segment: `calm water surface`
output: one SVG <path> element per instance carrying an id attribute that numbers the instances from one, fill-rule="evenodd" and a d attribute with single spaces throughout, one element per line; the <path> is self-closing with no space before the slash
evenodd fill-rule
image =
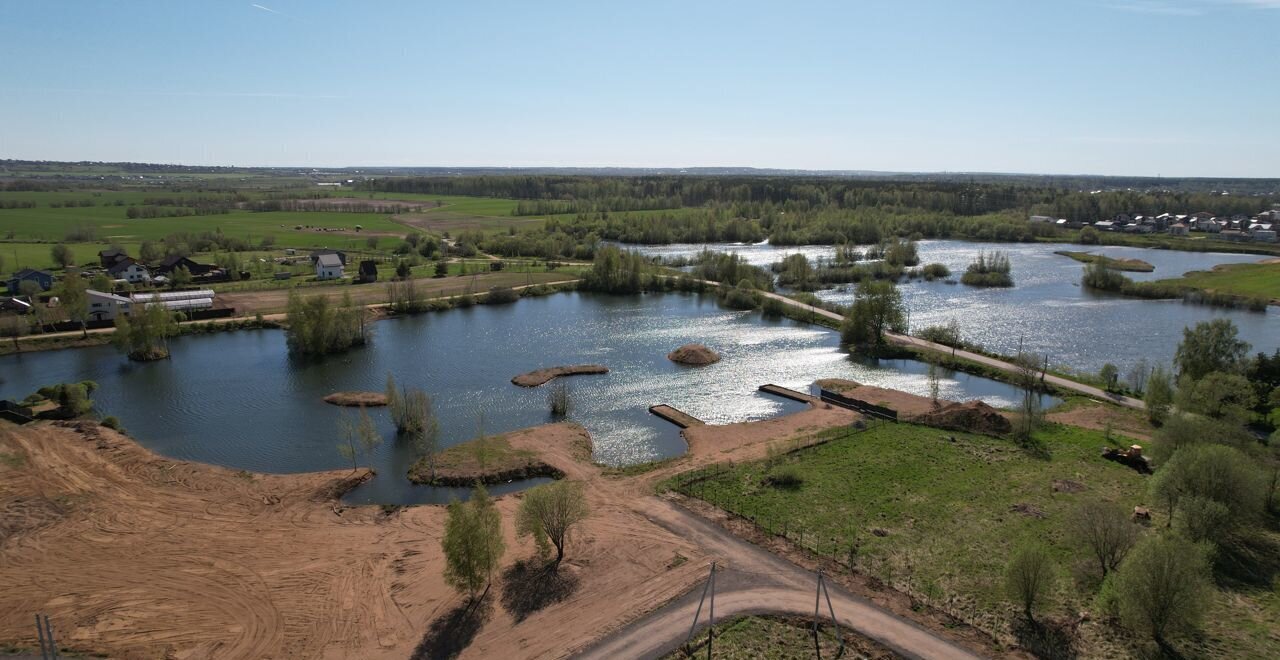
<path id="1" fill-rule="evenodd" d="M 966 338 L 1002 354 L 1015 354 L 1021 342 L 1028 350 L 1049 355 L 1052 363 L 1081 371 L 1095 372 L 1109 361 L 1124 368 L 1140 360 L 1170 362 L 1185 327 L 1216 318 L 1230 318 L 1256 351 L 1272 352 L 1280 347 L 1280 315 L 1275 307 L 1264 313 L 1222 309 L 1173 301 L 1151 301 L 1090 292 L 1078 286 L 1084 265 L 1064 256 L 1052 254 L 1058 250 L 1089 251 L 1115 258 L 1140 258 L 1156 267 L 1152 273 L 1124 273 L 1132 279 L 1141 281 L 1176 277 L 1193 270 L 1208 270 L 1219 264 L 1254 262 L 1264 258 L 1256 255 L 1184 252 L 1113 246 L 1085 246 L 1066 244 L 1018 244 L 928 240 L 918 242 L 921 264 L 938 262 L 949 266 L 956 280 L 979 252 L 1000 250 L 1009 254 L 1016 286 L 1011 289 L 981 288 L 941 282 L 905 282 L 899 286 L 908 307 L 912 329 L 957 320 Z M 650 255 L 691 256 L 704 248 L 737 253 L 754 265 L 766 266 L 792 253 L 803 253 L 811 260 L 833 258 L 834 248 L 827 246 L 776 247 L 766 244 L 734 244 L 629 246 Z M 854 297 L 851 289 L 816 292 L 824 299 L 847 305 Z"/>
<path id="2" fill-rule="evenodd" d="M 839 349 L 837 332 L 784 320 L 765 320 L 758 313 L 723 310 L 709 297 L 676 294 L 620 297 L 568 292 L 502 306 L 484 306 L 379 322 L 371 346 L 317 362 L 289 359 L 282 331 L 248 331 L 179 338 L 171 343 L 171 360 L 143 364 L 131 363 L 109 346 L 0 357 L 0 398 L 20 398 L 44 384 L 89 379 L 100 383 L 94 397 L 102 413 L 118 416 L 134 438 L 164 455 L 256 471 L 293 472 L 340 468 L 338 420 L 349 411 L 322 403 L 322 396 L 340 390 L 381 390 L 389 372 L 403 385 L 423 388 L 433 397 L 441 425 L 443 445 L 452 445 L 476 436 L 482 420 L 485 433 L 501 433 L 550 421 L 544 388 L 520 388 L 509 383 L 511 376 L 540 367 L 593 362 L 610 366 L 610 374 L 568 378 L 573 391 L 572 418 L 593 433 L 596 460 L 616 465 L 680 455 L 686 447 L 676 428 L 646 412 L 649 406 L 665 402 L 713 424 L 756 420 L 800 410 L 802 405 L 757 392 L 757 386 L 770 382 L 806 391 L 818 378 L 841 377 L 926 395 L 925 365 L 910 361 L 858 362 Z M 413 459 L 411 449 L 398 442 L 384 411 L 372 410 L 385 441 L 371 461 L 380 475 L 347 497 L 349 501 L 384 503 L 439 502 L 460 491 L 414 486 L 403 477 Z M 961 401 L 979 397 L 997 406 L 1011 406 L 1015 395 L 1008 385 L 964 374 L 948 374 L 941 395 Z M 722 353 L 723 361 L 700 369 L 678 366 L 664 356 L 675 347 L 696 340 Z"/>

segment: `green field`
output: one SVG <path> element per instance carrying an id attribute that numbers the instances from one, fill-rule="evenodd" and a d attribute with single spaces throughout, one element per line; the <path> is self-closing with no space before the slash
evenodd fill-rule
<path id="1" fill-rule="evenodd" d="M 1146 497 L 1147 477 L 1099 457 L 1099 448 L 1108 443 L 1100 432 L 1050 424 L 1039 434 L 1048 456 L 1032 455 L 1003 439 L 949 432 L 907 424 L 889 424 L 785 457 L 775 464 L 763 461 L 731 466 L 727 471 L 681 490 L 755 519 L 760 526 L 846 563 L 851 556 L 856 569 L 992 633 L 1002 633 L 1017 616 L 1003 594 L 1003 571 L 1009 554 L 1024 540 L 1044 542 L 1056 560 L 1060 578 L 1044 613 L 1058 618 L 1092 608 L 1097 579 L 1088 577 L 1092 564 L 1086 551 L 1068 539 L 1063 523 L 1082 500 L 1103 499 L 1128 507 L 1151 504 Z M 1280 594 L 1273 590 L 1223 590 L 1209 616 L 1204 637 L 1195 641 L 1200 651 L 1225 652 L 1225 657 L 1278 657 L 1280 645 L 1266 621 L 1280 620 Z M 794 487 L 773 486 L 767 477 L 784 472 L 798 474 L 803 482 Z M 1091 640 L 1090 656 L 1110 645 L 1104 640 Z M 1163 527 L 1165 517 L 1156 509 L 1153 527 Z M 1112 445 L 1128 441 L 1113 438 Z"/>
<path id="2" fill-rule="evenodd" d="M 255 246 L 268 236 L 278 247 L 363 249 L 371 236 L 379 241 L 378 249 L 391 249 L 402 236 L 417 229 L 438 235 L 476 230 L 488 232 L 541 227 L 545 219 L 538 217 L 513 217 L 516 200 L 432 195 L 365 193 L 343 190 L 329 196 L 369 199 L 440 202 L 442 206 L 394 218 L 388 214 L 329 211 L 235 212 L 209 215 L 129 219 L 126 215 L 131 206 L 143 205 L 145 199 L 166 197 L 191 199 L 202 195 L 197 193 L 170 193 L 163 190 L 129 191 L 87 191 L 0 192 L 0 201 L 35 202 L 35 208 L 0 208 L 0 251 L 4 251 L 6 268 L 13 266 L 49 267 L 53 264 L 47 253 L 54 243 L 65 242 L 73 232 L 90 232 L 93 241 L 104 246 L 115 243 L 133 249 L 144 240 L 158 241 L 173 233 L 220 232 L 226 236 L 242 238 Z M 80 240 L 75 251 L 78 261 L 99 251 Z M 92 206 L 79 206 L 79 202 L 92 201 Z"/>
<path id="3" fill-rule="evenodd" d="M 1224 264 L 1211 271 L 1192 271 L 1179 278 L 1159 280 L 1158 284 L 1172 284 L 1192 287 L 1198 289 L 1252 297 L 1264 297 L 1275 301 L 1280 300 L 1280 263 Z"/>

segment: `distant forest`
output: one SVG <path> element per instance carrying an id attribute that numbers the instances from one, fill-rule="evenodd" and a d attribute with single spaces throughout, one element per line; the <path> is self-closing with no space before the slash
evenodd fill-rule
<path id="1" fill-rule="evenodd" d="M 601 239 L 648 244 L 770 240 L 774 244 L 874 244 L 896 237 L 1021 241 L 1057 235 L 1057 227 L 1027 221 L 1029 214 L 1092 222 L 1124 213 L 1175 213 L 1254 214 L 1270 208 L 1280 197 L 1228 195 L 1207 192 L 1137 191 L 1080 192 L 1047 185 L 997 183 L 774 177 L 650 176 L 638 177 L 549 176 L 479 176 L 475 177 L 411 177 L 378 179 L 361 183 L 362 190 L 396 193 L 484 196 L 519 200 L 514 215 L 551 215 L 542 231 L 472 239 L 490 251 L 504 255 L 547 256 L 578 254 Z"/>

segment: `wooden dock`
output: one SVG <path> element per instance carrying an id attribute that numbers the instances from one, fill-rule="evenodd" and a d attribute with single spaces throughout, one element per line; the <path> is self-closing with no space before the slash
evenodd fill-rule
<path id="1" fill-rule="evenodd" d="M 678 426 L 682 429 L 706 424 L 704 422 L 673 407 L 665 404 L 660 404 L 649 407 L 649 412 L 670 422 Z"/>
<path id="2" fill-rule="evenodd" d="M 767 384 L 759 387 L 758 390 L 764 392 L 803 403 L 819 403 L 818 398 L 805 393 L 773 384 Z"/>

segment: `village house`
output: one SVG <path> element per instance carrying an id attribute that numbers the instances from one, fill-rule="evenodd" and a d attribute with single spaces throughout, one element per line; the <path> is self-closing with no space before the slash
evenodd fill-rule
<path id="1" fill-rule="evenodd" d="M 198 263 L 185 256 L 172 255 L 162 260 L 155 270 L 158 274 L 169 275 L 174 271 L 180 268 L 186 268 L 194 278 L 206 275 L 217 268 L 216 266 Z"/>
<path id="2" fill-rule="evenodd" d="M 101 251 L 98 253 L 100 264 L 103 268 L 109 268 L 122 260 L 130 258 L 123 249 L 117 247 L 113 247 Z"/>
<path id="3" fill-rule="evenodd" d="M 53 287 L 54 281 L 54 276 L 47 271 L 25 268 L 16 272 L 7 281 L 8 291 L 12 294 L 16 294 L 20 293 L 23 282 L 33 282 L 37 284 L 42 291 L 48 291 Z"/>
<path id="4" fill-rule="evenodd" d="M 338 279 L 344 277 L 344 264 L 337 254 L 321 254 L 315 261 L 316 279 L 321 280 Z"/>
<path id="5" fill-rule="evenodd" d="M 1189 227 L 1181 221 L 1170 226 L 1169 231 L 1170 234 L 1176 236 L 1187 236 L 1189 232 Z"/>
<path id="6" fill-rule="evenodd" d="M 102 292 L 91 289 L 87 291 L 89 319 L 96 321 L 111 321 L 122 315 L 127 316 L 130 312 L 132 301 L 128 298 L 111 293 Z"/>
<path id="7" fill-rule="evenodd" d="M 341 265 L 345 266 L 347 262 L 347 256 L 344 251 L 324 248 L 326 249 L 318 249 L 310 251 L 310 258 L 314 267 L 320 257 L 326 255 L 336 255 L 340 261 Z"/>
<path id="8" fill-rule="evenodd" d="M 107 272 L 114 280 L 123 280 L 132 284 L 149 283 L 151 279 L 150 272 L 147 267 L 139 263 L 135 259 L 126 256 L 107 268 Z"/>
<path id="9" fill-rule="evenodd" d="M 359 263 L 358 281 L 362 283 L 372 283 L 376 282 L 378 278 L 376 262 L 371 260 L 364 260 Z"/>

